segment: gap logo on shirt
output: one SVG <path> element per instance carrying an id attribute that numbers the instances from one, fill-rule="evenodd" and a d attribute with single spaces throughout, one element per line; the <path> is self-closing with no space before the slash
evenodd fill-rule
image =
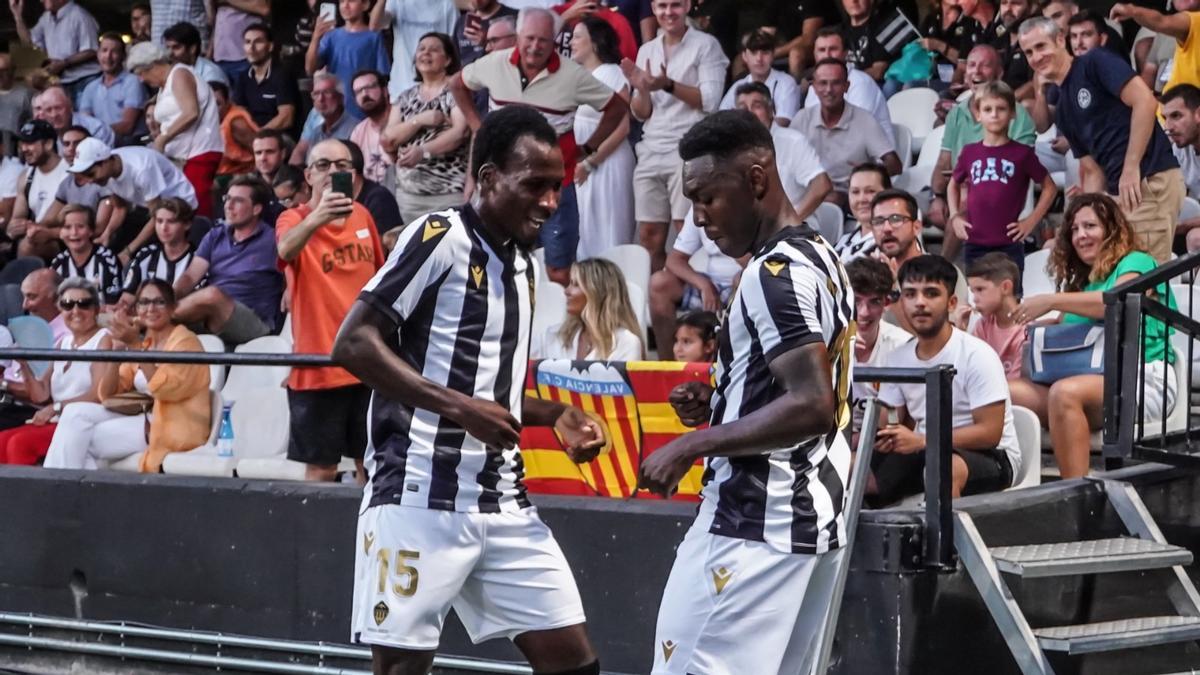
<path id="1" fill-rule="evenodd" d="M 997 167 L 997 158 L 975 159 L 971 164 L 970 170 L 971 184 L 978 184 L 988 182 L 999 182 L 1006 185 L 1015 173 L 1015 164 L 1008 159 L 999 159 L 999 167 Z"/>

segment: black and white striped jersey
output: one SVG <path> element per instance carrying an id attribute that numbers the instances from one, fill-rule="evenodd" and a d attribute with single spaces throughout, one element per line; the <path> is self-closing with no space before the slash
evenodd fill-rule
<path id="1" fill-rule="evenodd" d="M 95 245 L 92 254 L 83 265 L 76 265 L 69 251 L 64 250 L 53 258 L 50 265 L 63 280 L 80 277 L 91 280 L 99 289 L 102 300 L 105 304 L 114 304 L 119 300 L 121 293 L 121 270 L 118 258 L 110 249 L 101 245 Z"/>
<path id="2" fill-rule="evenodd" d="M 747 264 L 720 333 L 717 366 L 717 386 L 711 400 L 713 425 L 731 423 L 758 410 L 786 393 L 768 369 L 776 356 L 806 344 L 823 343 L 828 351 L 836 403 L 836 425 L 820 437 L 797 439 L 795 443 L 757 456 L 709 459 L 697 524 L 713 534 L 762 542 L 778 551 L 809 554 L 821 553 L 838 547 L 845 539 L 843 508 L 849 476 L 850 451 L 842 432 L 851 419 L 849 392 L 853 359 L 854 304 L 849 282 L 835 252 L 806 227 L 788 227 L 762 246 Z"/>
<path id="3" fill-rule="evenodd" d="M 396 333 L 390 344 L 396 354 L 428 380 L 475 398 L 496 401 L 519 419 L 523 402 L 536 274 L 529 254 L 510 242 L 497 242 L 484 228 L 480 218 L 470 205 L 434 213 L 406 228 L 385 265 L 366 286 L 359 297 L 396 323 Z M 370 505 L 393 504 L 465 512 L 514 511 L 529 506 L 523 481 L 524 467 L 519 451 L 487 447 L 456 423 L 429 410 L 385 398 L 375 392 L 369 410 L 369 441 L 365 459 L 370 485 L 366 498 Z"/>
<path id="4" fill-rule="evenodd" d="M 142 247 L 135 253 L 126 270 L 122 292 L 135 294 L 143 281 L 154 278 L 161 279 L 173 285 L 177 279 L 186 271 L 192 260 L 196 249 L 194 245 L 189 245 L 186 251 L 178 258 L 174 260 L 170 259 L 161 245 L 155 242 L 151 242 Z M 200 283 L 197 287 L 204 285 Z"/>

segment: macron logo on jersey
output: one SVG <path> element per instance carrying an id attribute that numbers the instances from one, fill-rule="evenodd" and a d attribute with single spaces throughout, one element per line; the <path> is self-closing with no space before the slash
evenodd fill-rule
<path id="1" fill-rule="evenodd" d="M 997 182 L 1007 185 L 1009 181 L 1015 174 L 1015 164 L 1009 160 L 990 158 L 978 159 L 971 162 L 970 175 L 972 184 L 977 184 L 991 182 Z"/>

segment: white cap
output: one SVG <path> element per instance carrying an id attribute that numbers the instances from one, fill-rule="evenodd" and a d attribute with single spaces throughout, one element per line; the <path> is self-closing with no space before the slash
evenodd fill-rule
<path id="1" fill-rule="evenodd" d="M 81 140 L 77 147 L 75 161 L 66 169 L 70 173 L 84 173 L 95 164 L 111 157 L 112 151 L 110 147 L 102 141 L 92 137 Z"/>

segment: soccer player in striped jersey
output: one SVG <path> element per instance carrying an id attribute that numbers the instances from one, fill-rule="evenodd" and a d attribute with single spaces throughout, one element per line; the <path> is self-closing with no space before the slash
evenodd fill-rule
<path id="1" fill-rule="evenodd" d="M 577 408 L 524 397 L 536 272 L 528 249 L 556 207 L 565 170 L 554 130 L 532 107 L 513 106 L 491 113 L 475 136 L 472 158 L 477 194 L 470 204 L 433 213 L 406 227 L 388 261 L 363 290 L 344 321 L 333 349 L 334 358 L 373 390 L 368 418 L 369 441 L 364 463 L 368 474 L 358 528 L 351 638 L 372 645 L 375 673 L 429 673 L 444 620 L 451 605 L 475 642 L 502 636 L 513 640 L 538 674 L 598 675 L 600 666 L 586 635 L 580 596 L 561 550 L 527 498 L 518 443 L 521 424 L 554 426 L 574 461 L 591 461 L 606 442 L 602 429 Z"/>
<path id="2" fill-rule="evenodd" d="M 682 138 L 683 191 L 693 204 L 695 221 L 727 256 L 750 256 L 719 336 L 716 390 L 697 382 L 678 386 L 669 396 L 683 424 L 694 427 L 710 422 L 710 428 L 685 434 L 650 455 L 641 468 L 641 485 L 666 497 L 698 458 L 707 460 L 702 506 L 680 547 L 658 613 L 653 673 L 704 675 L 723 673 L 808 673 L 829 602 L 836 569 L 829 552 L 845 542 L 843 512 L 851 455 L 843 431 L 851 419 L 849 395 L 854 330 L 854 303 L 847 277 L 835 252 L 800 220 L 781 185 L 770 132 L 746 111 L 722 111 L 698 123 Z"/>

